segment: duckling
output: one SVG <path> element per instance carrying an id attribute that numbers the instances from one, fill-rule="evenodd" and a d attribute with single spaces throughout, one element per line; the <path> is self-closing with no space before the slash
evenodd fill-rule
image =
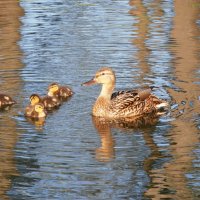
<path id="1" fill-rule="evenodd" d="M 4 94 L 0 94 L 0 108 L 4 108 L 9 106 L 13 106 L 11 105 L 16 104 L 16 101 L 14 100 L 9 96 Z"/>
<path id="2" fill-rule="evenodd" d="M 29 97 L 30 105 L 28 105 L 25 109 L 25 115 L 29 117 L 30 117 L 32 112 L 33 112 L 34 108 L 34 107 L 37 103 L 41 103 L 41 99 L 40 99 L 39 95 L 35 94 L 33 94 Z"/>
<path id="3" fill-rule="evenodd" d="M 32 94 L 30 97 L 30 103 L 31 105 L 35 105 L 37 103 L 42 103 L 44 105 L 45 109 L 50 110 L 54 108 L 56 108 L 61 105 L 61 101 L 56 97 L 52 96 L 52 97 L 49 96 L 41 97 L 37 94 Z"/>
<path id="4" fill-rule="evenodd" d="M 168 103 L 165 101 L 160 99 L 151 93 L 151 88 L 143 90 L 139 90 L 121 91 L 113 93 L 115 86 L 116 79 L 114 71 L 108 67 L 104 67 L 97 71 L 94 77 L 89 81 L 82 84 L 82 85 L 86 86 L 94 84 L 102 84 L 102 88 L 99 96 L 93 106 L 92 113 L 95 116 L 114 119 L 128 118 L 132 118 L 138 116 L 142 116 L 146 114 L 158 112 L 161 107 L 167 107 Z"/>
<path id="5" fill-rule="evenodd" d="M 33 119 L 45 118 L 46 116 L 46 112 L 43 104 L 39 103 L 34 104 L 36 105 L 32 105 L 28 108 L 27 106 L 27 109 L 25 111 L 25 116 L 28 117 L 32 118 Z"/>
<path id="6" fill-rule="evenodd" d="M 71 96 L 73 95 L 73 91 L 67 86 L 61 86 L 57 83 L 53 83 L 49 85 L 48 90 L 48 96 L 52 96 L 50 97 L 54 96 L 57 97 L 62 100 L 66 100 L 67 99 Z"/>

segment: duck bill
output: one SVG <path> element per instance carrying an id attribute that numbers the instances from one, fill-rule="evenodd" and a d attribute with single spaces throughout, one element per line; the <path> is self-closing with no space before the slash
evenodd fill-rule
<path id="1" fill-rule="evenodd" d="M 97 83 L 96 82 L 94 79 L 91 79 L 91 80 L 81 84 L 83 85 L 81 86 L 89 86 Z"/>

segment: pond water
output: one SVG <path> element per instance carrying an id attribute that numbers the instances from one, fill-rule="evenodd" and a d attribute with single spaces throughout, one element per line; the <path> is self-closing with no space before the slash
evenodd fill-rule
<path id="1" fill-rule="evenodd" d="M 200 63 L 200 2 L 195 0 L 188 1 L 170 0 L 166 1 L 158 0 L 115 0 L 111 1 L 83 0 L 44 0 L 8 0 L 0 2 L 0 32 L 1 36 L 0 61 L 0 91 L 13 97 L 18 102 L 13 107 L 0 113 L 0 199 L 24 200 L 31 199 L 114 199 L 200 199 Z M 111 66 L 116 73 L 117 80 L 116 90 L 135 88 L 145 85 L 154 85 L 160 88 L 153 92 L 161 98 L 167 100 L 171 107 L 170 112 L 156 120 L 149 121 L 148 126 L 137 126 L 137 122 L 131 127 L 122 124 L 118 126 L 102 123 L 91 116 L 91 108 L 100 91 L 100 86 L 82 87 L 80 84 L 90 79 L 101 66 Z M 70 86 L 76 94 L 59 108 L 48 115 L 45 121 L 34 123 L 25 119 L 23 113 L 32 93 L 46 94 L 48 85 L 52 82 L 56 82 Z"/>

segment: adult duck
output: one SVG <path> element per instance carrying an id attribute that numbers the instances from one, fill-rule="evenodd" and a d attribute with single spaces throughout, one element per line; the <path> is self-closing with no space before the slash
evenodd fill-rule
<path id="1" fill-rule="evenodd" d="M 82 85 L 87 86 L 94 84 L 102 84 L 102 88 L 100 94 L 95 103 L 92 110 L 92 114 L 95 116 L 114 119 L 126 118 L 130 118 L 158 112 L 162 108 L 169 106 L 167 102 L 156 97 L 155 95 L 151 94 L 152 88 L 147 88 L 139 90 L 121 91 L 113 93 L 115 86 L 116 79 L 114 71 L 108 67 L 104 67 L 97 71 L 94 77 L 89 81 L 82 84 Z"/>

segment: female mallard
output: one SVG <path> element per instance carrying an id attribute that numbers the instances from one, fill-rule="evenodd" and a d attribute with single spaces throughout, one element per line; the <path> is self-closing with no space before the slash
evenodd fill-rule
<path id="1" fill-rule="evenodd" d="M 44 105 L 45 109 L 50 110 L 57 107 L 61 105 L 61 101 L 56 97 L 52 96 L 54 97 L 47 96 L 43 97 L 41 97 L 37 94 L 32 94 L 30 97 L 30 103 L 31 105 L 35 105 L 37 103 L 42 103 Z"/>
<path id="2" fill-rule="evenodd" d="M 62 100 L 66 100 L 69 97 L 73 95 L 73 91 L 67 86 L 61 86 L 57 83 L 53 83 L 49 85 L 48 90 L 48 96 L 52 96 L 50 97 L 54 96 L 57 97 Z"/>
<path id="3" fill-rule="evenodd" d="M 15 101 L 9 96 L 4 94 L 0 94 L 0 108 L 4 108 L 12 105 L 16 103 L 16 101 Z"/>
<path id="4" fill-rule="evenodd" d="M 129 118 L 143 115 L 157 112 L 161 107 L 167 107 L 168 103 L 160 99 L 151 93 L 151 88 L 141 90 L 121 91 L 112 93 L 114 89 L 116 80 L 114 71 L 111 68 L 105 67 L 97 71 L 93 79 L 82 84 L 86 86 L 91 85 L 97 83 L 102 85 L 102 89 L 99 96 L 96 101 L 93 107 L 92 111 L 92 115 L 107 118 L 113 118 L 117 119 L 124 118 Z"/>
<path id="5" fill-rule="evenodd" d="M 28 117 L 32 118 L 33 119 L 45 118 L 46 116 L 46 112 L 43 104 L 39 103 L 34 104 L 36 105 L 30 105 L 30 106 L 26 108 L 25 112 L 25 116 Z"/>

